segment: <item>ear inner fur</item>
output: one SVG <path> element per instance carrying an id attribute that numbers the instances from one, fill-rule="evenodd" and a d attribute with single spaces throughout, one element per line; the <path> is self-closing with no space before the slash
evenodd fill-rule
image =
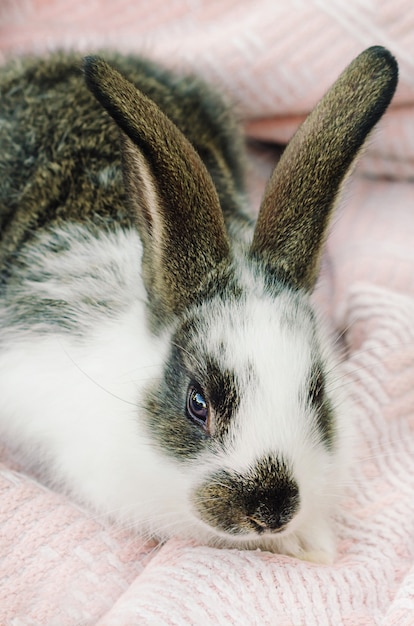
<path id="1" fill-rule="evenodd" d="M 397 82 L 398 71 L 396 63 L 391 54 L 383 48 L 376 46 L 363 52 L 350 64 L 298 130 L 288 145 L 268 184 L 260 211 L 251 249 L 251 255 L 263 257 L 268 261 L 270 267 L 296 287 L 312 290 L 317 277 L 320 254 L 333 206 L 345 176 L 370 131 L 385 111 L 393 95 Z"/>
<path id="2" fill-rule="evenodd" d="M 203 280 L 218 266 L 226 263 L 230 255 L 229 244 L 217 192 L 205 166 L 190 143 L 173 123 L 162 112 L 158 106 L 103 60 L 89 56 L 84 63 L 86 82 L 93 93 L 117 123 L 128 139 L 122 142 L 124 146 L 123 159 L 126 188 L 137 213 L 137 221 L 144 247 L 144 259 L 148 260 L 147 269 L 144 273 L 147 289 L 152 289 L 157 284 L 158 293 L 150 295 L 161 296 L 161 303 L 165 313 L 176 313 L 190 304 L 200 290 Z M 157 202 L 148 202 L 148 194 L 144 192 L 136 195 L 139 181 L 152 190 L 151 196 Z M 149 270 L 152 264 L 154 271 Z"/>

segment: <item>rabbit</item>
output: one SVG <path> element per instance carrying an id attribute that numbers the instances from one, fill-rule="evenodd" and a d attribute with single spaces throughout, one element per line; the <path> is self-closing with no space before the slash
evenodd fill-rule
<path id="1" fill-rule="evenodd" d="M 75 53 L 54 53 L 45 58 L 17 59 L 0 71 L 0 272 L 0 434 L 35 474 L 96 513 L 162 541 L 174 536 L 221 548 L 258 549 L 330 564 L 336 555 L 335 515 L 350 461 L 352 418 L 338 380 L 341 370 L 334 339 L 312 301 L 326 235 L 341 187 L 368 135 L 388 107 L 398 82 L 398 65 L 389 51 L 377 45 L 362 52 L 346 69 L 292 137 L 270 179 L 256 220 L 249 208 L 245 186 L 245 146 L 237 117 L 226 99 L 196 76 L 181 76 L 144 58 L 107 53 L 83 58 Z"/>

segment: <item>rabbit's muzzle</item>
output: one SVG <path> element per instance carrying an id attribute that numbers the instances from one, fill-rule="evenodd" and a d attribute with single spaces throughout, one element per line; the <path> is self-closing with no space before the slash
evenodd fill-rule
<path id="1" fill-rule="evenodd" d="M 298 485 L 289 471 L 285 463 L 268 459 L 264 459 L 253 467 L 245 474 L 223 470 L 216 472 L 196 490 L 194 500 L 196 510 L 198 515 L 203 521 L 219 531 L 235 535 L 274 533 L 282 532 L 289 524 L 299 510 L 300 499 Z"/>

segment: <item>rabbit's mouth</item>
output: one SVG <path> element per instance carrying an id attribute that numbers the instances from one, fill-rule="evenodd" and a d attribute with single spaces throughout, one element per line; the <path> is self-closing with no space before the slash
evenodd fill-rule
<path id="1" fill-rule="evenodd" d="M 255 533 L 259 534 L 259 535 L 267 533 L 274 533 L 279 534 L 286 530 L 288 524 L 274 526 L 270 523 L 263 522 L 262 520 L 259 520 L 252 516 L 248 516 L 248 521 L 250 522 Z"/>

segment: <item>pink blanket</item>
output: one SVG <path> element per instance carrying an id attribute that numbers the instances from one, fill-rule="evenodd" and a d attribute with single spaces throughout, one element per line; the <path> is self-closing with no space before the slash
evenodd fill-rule
<path id="1" fill-rule="evenodd" d="M 337 520 L 339 551 L 334 566 L 319 566 L 268 553 L 214 549 L 171 539 L 162 547 L 102 521 L 31 477 L 4 446 L 0 451 L 0 624 L 6 626 L 114 626 L 199 624 L 353 626 L 414 625 L 414 4 L 405 0 L 371 2 L 330 0 L 299 2 L 276 0 L 209 0 L 172 2 L 125 0 L 2 0 L 0 7 L 0 60 L 23 52 L 68 47 L 89 50 L 109 46 L 125 50 L 142 51 L 173 66 L 191 68 L 226 89 L 236 102 L 250 137 L 283 143 L 340 71 L 362 49 L 372 44 L 387 45 L 399 60 L 401 79 L 397 95 L 347 189 L 328 243 L 323 272 L 315 297 L 344 340 L 343 384 L 353 398 L 356 423 L 355 461 L 346 498 Z M 272 150 L 251 151 L 249 179 L 255 208 L 274 157 Z"/>

